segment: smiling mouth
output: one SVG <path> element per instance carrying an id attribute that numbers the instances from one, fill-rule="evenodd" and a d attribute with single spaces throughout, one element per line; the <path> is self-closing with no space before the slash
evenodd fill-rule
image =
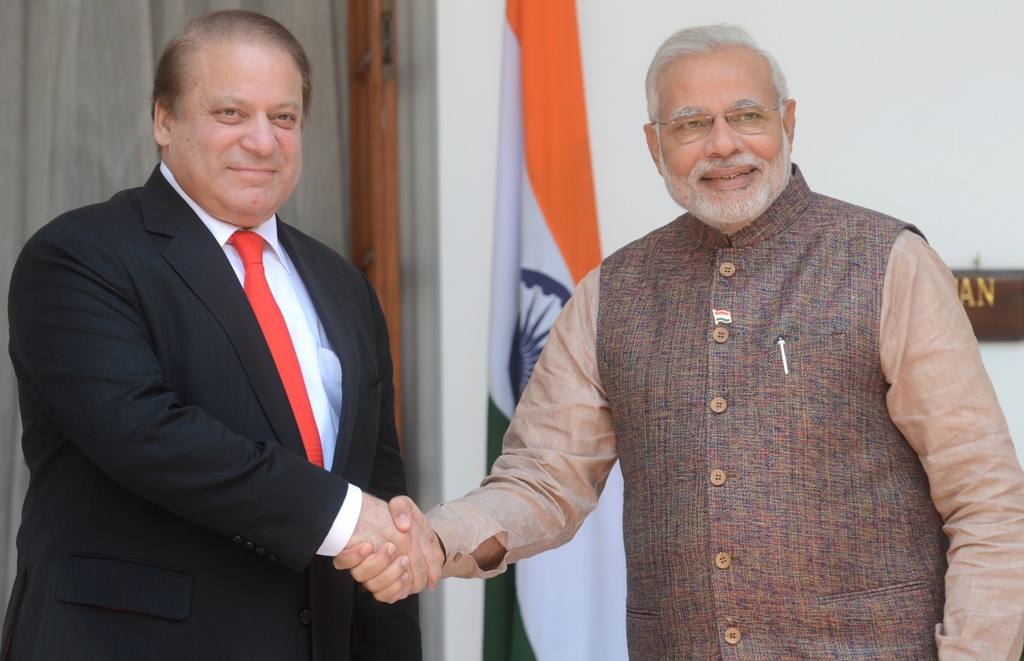
<path id="1" fill-rule="evenodd" d="M 727 181 L 735 179 L 742 176 L 751 174 L 757 169 L 755 168 L 748 169 L 726 174 L 711 176 L 707 175 L 703 176 L 702 179 L 712 181 L 718 180 Z"/>
<path id="2" fill-rule="evenodd" d="M 252 168 L 230 168 L 230 170 L 241 177 L 241 181 L 258 182 L 268 182 L 277 175 L 277 170 L 272 169 Z"/>

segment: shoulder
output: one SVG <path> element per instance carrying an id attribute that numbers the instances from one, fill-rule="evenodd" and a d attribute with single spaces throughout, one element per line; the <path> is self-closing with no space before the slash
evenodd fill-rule
<path id="1" fill-rule="evenodd" d="M 808 206 L 805 215 L 817 219 L 828 218 L 840 222 L 879 228 L 887 231 L 891 231 L 894 237 L 896 233 L 905 228 L 913 228 L 914 232 L 921 234 L 912 225 L 884 213 L 817 193 L 811 193 L 811 202 Z"/>
<path id="2" fill-rule="evenodd" d="M 606 267 L 607 271 L 637 259 L 642 259 L 666 243 L 678 241 L 679 237 L 689 229 L 692 223 L 698 222 L 687 212 L 672 221 L 625 245 L 612 253 L 602 261 L 602 265 Z"/>
<path id="3" fill-rule="evenodd" d="M 804 230 L 830 235 L 837 239 L 848 243 L 855 251 L 879 249 L 888 251 L 901 233 L 910 232 L 926 242 L 924 234 L 912 224 L 874 210 L 817 193 L 812 193 L 810 203 L 801 216 L 800 222 Z"/>
<path id="4" fill-rule="evenodd" d="M 118 250 L 118 246 L 128 246 L 144 235 L 140 199 L 141 188 L 123 190 L 106 201 L 81 207 L 64 212 L 38 229 L 26 243 L 22 250 L 22 256 L 38 251 L 74 254 L 87 259 L 91 255 Z"/>

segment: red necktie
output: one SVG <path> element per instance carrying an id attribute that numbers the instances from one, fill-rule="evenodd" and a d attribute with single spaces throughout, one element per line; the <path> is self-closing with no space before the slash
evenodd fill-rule
<path id="1" fill-rule="evenodd" d="M 296 420 L 309 461 L 323 467 L 322 447 L 318 427 L 311 407 L 297 355 L 285 321 L 266 280 L 263 262 L 264 239 L 258 233 L 247 231 L 236 231 L 229 240 L 235 247 L 245 267 L 244 289 L 270 349 Z"/>

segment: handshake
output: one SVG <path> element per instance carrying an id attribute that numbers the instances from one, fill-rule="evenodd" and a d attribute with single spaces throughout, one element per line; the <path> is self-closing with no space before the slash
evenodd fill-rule
<path id="1" fill-rule="evenodd" d="M 411 499 L 405 496 L 397 496 L 388 503 L 364 493 L 362 508 L 356 527 L 347 546 L 332 562 L 337 569 L 350 569 L 354 580 L 361 583 L 379 601 L 393 603 L 425 588 L 434 589 L 440 580 L 444 556 L 440 541 L 424 515 Z"/>

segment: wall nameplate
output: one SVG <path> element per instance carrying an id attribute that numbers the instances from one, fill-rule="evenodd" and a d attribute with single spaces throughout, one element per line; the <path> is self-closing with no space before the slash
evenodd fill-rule
<path id="1" fill-rule="evenodd" d="M 980 340 L 1024 340 L 1024 270 L 961 269 L 953 271 L 959 297 L 972 324 L 976 337 Z"/>

